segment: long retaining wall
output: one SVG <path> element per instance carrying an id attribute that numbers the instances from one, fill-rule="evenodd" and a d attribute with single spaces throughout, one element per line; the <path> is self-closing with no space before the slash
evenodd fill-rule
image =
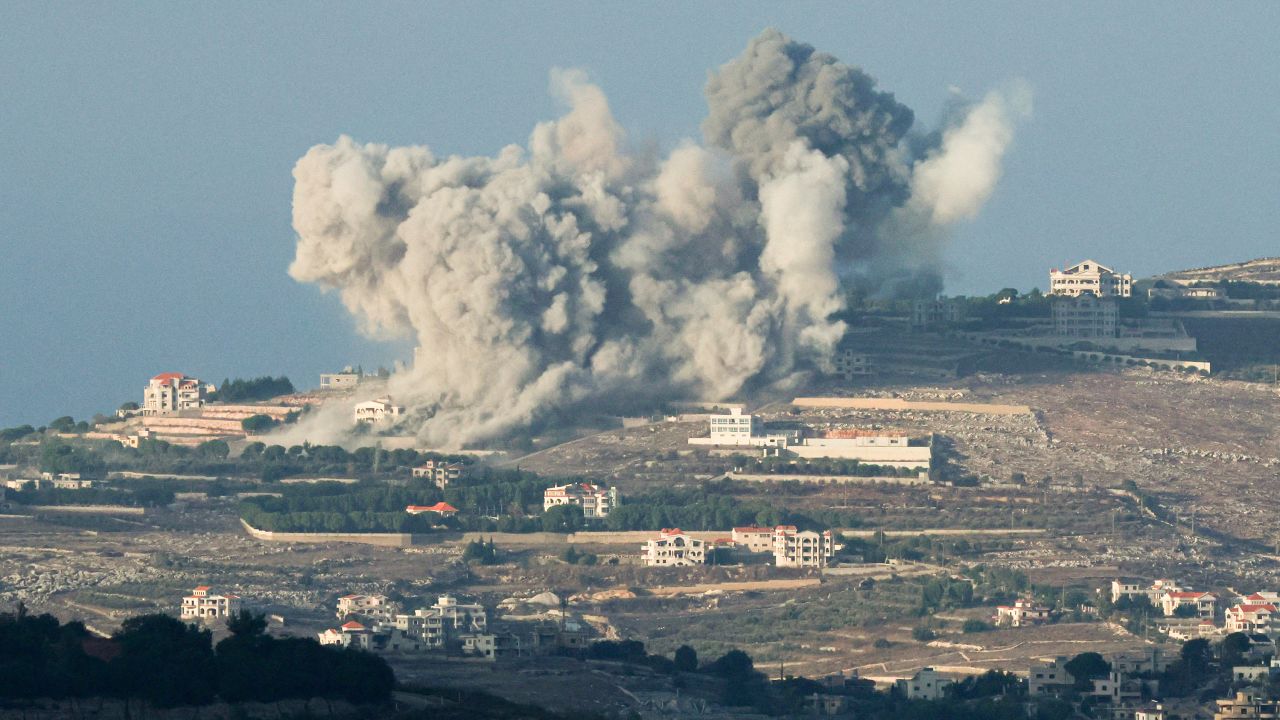
<path id="1" fill-rule="evenodd" d="M 117 505 L 32 505 L 28 506 L 20 506 L 35 512 L 52 513 L 81 514 L 119 515 L 145 515 L 147 509 L 140 507 Z"/>
<path id="2" fill-rule="evenodd" d="M 638 549 L 646 541 L 655 537 L 657 531 L 590 531 L 565 534 L 544 532 L 525 533 L 449 532 L 415 534 L 403 533 L 326 533 L 280 532 L 260 530 L 241 520 L 241 524 L 249 536 L 264 542 L 299 543 L 318 543 L 339 542 L 365 544 L 387 547 L 407 547 L 417 545 L 463 544 L 477 540 L 491 540 L 500 546 L 517 547 L 562 547 L 569 544 L 634 546 Z M 718 531 L 689 531 L 689 535 L 706 540 L 729 536 L 730 530 Z"/>
<path id="3" fill-rule="evenodd" d="M 791 402 L 792 406 L 814 408 L 833 408 L 894 411 L 933 411 L 956 412 L 997 415 L 1018 415 L 1031 414 L 1031 408 L 1024 405 L 1015 405 L 984 403 L 970 403 L 935 401 L 909 401 L 897 398 L 855 398 L 833 397 L 798 397 Z"/>

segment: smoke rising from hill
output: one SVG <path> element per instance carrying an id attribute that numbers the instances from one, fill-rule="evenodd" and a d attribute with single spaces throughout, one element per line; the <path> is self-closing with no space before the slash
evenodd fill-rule
<path id="1" fill-rule="evenodd" d="M 688 140 L 664 157 L 632 153 L 603 93 L 579 70 L 553 70 L 551 88 L 569 109 L 562 118 L 536 125 L 525 147 L 510 145 L 493 157 L 436 157 L 428 148 L 361 144 L 348 137 L 312 148 L 296 165 L 293 222 L 298 238 L 291 276 L 333 290 L 373 336 L 413 336 L 421 347 L 412 369 L 393 376 L 389 390 L 410 409 L 410 421 L 425 441 L 448 447 L 503 436 L 553 414 L 583 406 L 615 410 L 664 398 L 725 398 L 745 388 L 783 382 L 808 366 L 822 366 L 846 328 L 834 316 L 845 308 L 845 293 L 854 283 L 874 292 L 893 292 L 893 284 L 940 287 L 940 255 L 949 225 L 975 215 L 996 184 L 1015 120 L 1027 111 L 1027 93 L 990 93 L 981 103 L 957 109 L 952 120 L 931 135 L 912 135 L 913 113 L 858 70 L 770 29 L 751 41 L 742 55 L 713 72 L 706 86 L 705 146 Z"/>

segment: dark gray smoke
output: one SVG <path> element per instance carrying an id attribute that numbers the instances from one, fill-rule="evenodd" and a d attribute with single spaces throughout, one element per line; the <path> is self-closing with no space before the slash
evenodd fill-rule
<path id="1" fill-rule="evenodd" d="M 425 147 L 394 148 L 342 139 L 310 150 L 295 167 L 294 226 L 299 236 L 291 276 L 337 290 L 371 335 L 415 336 L 421 347 L 412 369 L 393 378 L 392 389 L 426 442 L 454 446 L 509 434 L 552 413 L 584 405 L 607 410 L 635 398 L 727 398 L 747 386 L 785 381 L 806 361 L 822 365 L 845 331 L 838 314 L 850 282 L 871 286 L 937 276 L 946 226 L 976 213 L 994 186 L 1017 109 L 996 93 L 961 114 L 919 153 L 907 149 L 913 114 L 860 71 L 769 29 L 707 81 L 706 147 L 687 141 L 662 159 L 630 154 L 602 91 L 576 70 L 552 72 L 552 89 L 570 108 L 561 119 L 536 125 L 526 147 L 509 146 L 493 157 L 436 157 Z"/>

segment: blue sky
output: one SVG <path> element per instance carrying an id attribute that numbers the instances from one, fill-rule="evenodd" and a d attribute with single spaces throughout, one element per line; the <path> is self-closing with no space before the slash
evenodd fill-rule
<path id="1" fill-rule="evenodd" d="M 313 386 L 318 372 L 354 361 L 369 367 L 409 356 L 407 346 L 362 339 L 337 299 L 289 279 L 291 166 L 310 146 L 346 133 L 364 141 L 429 145 L 438 154 L 492 154 L 507 143 L 523 143 L 534 123 L 558 113 L 546 87 L 550 67 L 583 67 L 604 89 L 633 143 L 667 146 L 698 134 L 706 72 L 736 55 L 753 35 L 770 25 L 866 70 L 932 125 L 952 86 L 973 97 L 1020 77 L 1035 93 L 1035 114 L 1019 128 L 999 186 L 980 218 L 959 228 L 950 251 L 949 294 L 1044 286 L 1048 267 L 1091 256 L 1137 274 L 1279 254 L 1280 198 L 1280 3 L 1185 4 L 1181 3 L 452 3 L 31 3 L 6 3 L 0 53 L 0 417 L 0 426 L 105 411 L 137 396 L 152 373 L 176 369 L 208 379 L 286 373 L 300 386 Z"/>

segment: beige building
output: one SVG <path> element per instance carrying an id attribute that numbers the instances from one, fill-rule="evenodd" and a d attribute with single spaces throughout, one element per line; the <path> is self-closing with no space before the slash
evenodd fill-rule
<path id="1" fill-rule="evenodd" d="M 1256 604 L 1252 603 L 1240 603 L 1225 610 L 1225 626 L 1224 631 L 1228 633 L 1241 632 L 1250 634 L 1270 632 L 1273 620 L 1277 613 L 1277 607 L 1269 603 Z"/>
<path id="2" fill-rule="evenodd" d="M 371 425 L 394 422 L 400 419 L 405 414 L 405 407 L 393 403 L 389 396 L 357 404 L 354 410 L 354 423 Z"/>
<path id="3" fill-rule="evenodd" d="M 193 589 L 192 594 L 183 598 L 180 615 L 184 619 L 196 619 L 203 620 L 228 618 L 239 613 L 242 607 L 241 600 L 238 596 L 231 594 L 212 594 L 210 586 L 199 586 Z"/>
<path id="4" fill-rule="evenodd" d="M 441 460 L 428 460 L 424 464 L 412 469 L 412 477 L 430 479 L 440 488 L 443 489 L 453 482 L 461 478 L 463 465 L 459 463 L 448 462 Z"/>
<path id="5" fill-rule="evenodd" d="M 837 548 L 834 539 L 834 535 L 830 530 L 819 533 L 815 531 L 798 531 L 795 526 L 779 526 L 773 529 L 773 553 L 776 567 L 825 567 L 833 556 Z"/>
<path id="6" fill-rule="evenodd" d="M 1086 339 L 1107 338 L 1116 338 L 1119 334 L 1119 310 L 1116 300 L 1111 297 L 1100 298 L 1090 294 L 1077 296 L 1054 298 L 1051 303 L 1051 311 L 1054 330 L 1054 334 L 1065 337 Z"/>
<path id="7" fill-rule="evenodd" d="M 1013 605 L 1006 606 L 1002 605 L 997 607 L 997 612 L 993 619 L 997 626 L 1018 627 L 1046 622 L 1049 618 L 1049 609 L 1039 605 L 1032 600 L 1019 598 Z"/>
<path id="8" fill-rule="evenodd" d="M 1216 700 L 1216 711 L 1214 715 L 1214 720 L 1275 720 L 1280 717 L 1280 707 L 1276 701 L 1264 699 L 1263 695 L 1250 691 L 1238 691 L 1233 698 Z"/>
<path id="9" fill-rule="evenodd" d="M 1131 297 L 1132 293 L 1133 277 L 1128 274 L 1120 274 L 1111 269 L 1092 260 L 1085 260 L 1064 270 L 1052 269 L 1050 273 L 1050 295 L 1077 297 L 1086 293 L 1090 293 L 1097 297 Z"/>
<path id="10" fill-rule="evenodd" d="M 1068 658 L 1060 656 L 1050 659 L 1037 661 L 1031 664 L 1028 673 L 1028 696 L 1037 697 L 1058 694 L 1070 688 L 1074 683 L 1074 678 L 1065 668 Z"/>
<path id="11" fill-rule="evenodd" d="M 645 565 L 653 567 L 679 567 L 706 564 L 706 542 L 689 535 L 677 528 L 673 529 L 664 528 L 660 532 L 659 537 L 648 541 L 642 548 L 642 558 Z"/>
<path id="12" fill-rule="evenodd" d="M 362 371 L 354 369 L 350 366 L 346 366 L 341 372 L 335 373 L 322 373 L 320 376 L 320 385 L 322 390 L 336 390 L 353 388 L 361 382 L 364 376 Z"/>
<path id="13" fill-rule="evenodd" d="M 214 386 L 176 372 L 168 372 L 154 376 L 144 390 L 144 400 L 141 411 L 144 416 L 167 415 L 183 410 L 203 407 L 209 395 L 215 390 Z"/>
<path id="14" fill-rule="evenodd" d="M 399 606 L 384 595 L 372 595 L 350 594 L 339 598 L 337 605 L 337 617 L 341 619 L 353 615 L 361 615 L 376 618 L 387 618 L 395 615 L 399 610 Z"/>
<path id="15" fill-rule="evenodd" d="M 616 487 L 609 488 L 589 483 L 573 483 L 549 488 L 544 491 L 544 511 L 560 505 L 574 505 L 582 507 L 584 517 L 590 519 L 605 518 L 619 503 L 619 495 Z"/>
<path id="16" fill-rule="evenodd" d="M 918 671 L 911 679 L 900 679 L 896 681 L 896 687 L 907 699 L 932 701 L 942 699 L 946 696 L 947 691 L 953 684 L 953 680 L 941 675 L 931 667 L 926 667 Z"/>
<path id="17" fill-rule="evenodd" d="M 745 526 L 732 528 L 731 539 L 734 544 L 742 547 L 751 553 L 772 553 L 774 545 L 774 527 Z"/>
<path id="18" fill-rule="evenodd" d="M 1208 592 L 1185 591 L 1163 593 L 1160 599 L 1160 605 L 1165 617 L 1174 616 L 1180 607 L 1191 606 L 1195 608 L 1196 612 L 1195 616 L 1204 619 L 1213 619 L 1216 606 L 1216 596 Z"/>

